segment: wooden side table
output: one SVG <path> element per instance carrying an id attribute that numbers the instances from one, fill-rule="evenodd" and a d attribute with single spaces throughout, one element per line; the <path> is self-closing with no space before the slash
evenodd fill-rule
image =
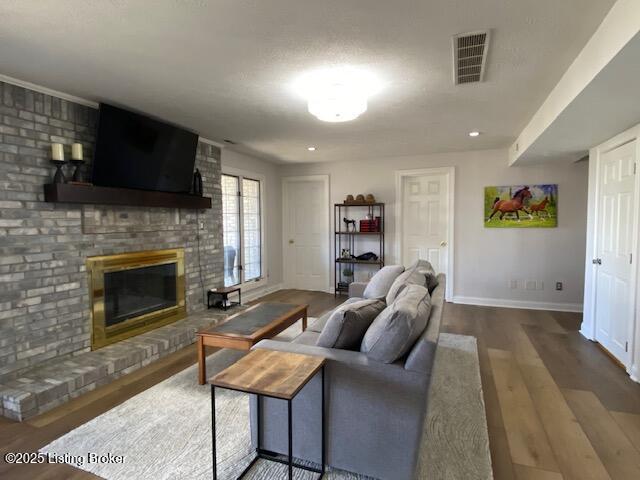
<path id="1" fill-rule="evenodd" d="M 320 474 L 319 479 L 323 477 L 325 470 L 325 415 L 324 368 L 326 360 L 321 357 L 261 349 L 255 349 L 237 362 L 210 379 L 211 388 L 213 467 L 213 479 L 217 480 L 216 438 L 215 388 L 223 388 L 257 395 L 257 441 L 256 456 L 237 478 L 242 479 L 259 459 L 274 461 L 288 465 L 288 479 L 292 480 L 294 467 Z M 322 447 L 321 458 L 322 465 L 320 469 L 315 468 L 293 462 L 292 401 L 298 393 L 318 372 L 321 372 L 322 385 L 321 418 L 321 443 Z M 263 396 L 287 401 L 288 413 L 288 454 L 286 462 L 261 448 L 261 402 Z"/>
<path id="2" fill-rule="evenodd" d="M 272 338 L 302 318 L 302 332 L 307 329 L 307 305 L 299 305 L 274 302 L 261 302 L 229 317 L 221 323 L 209 328 L 198 331 L 196 335 L 197 341 L 197 351 L 199 368 L 198 373 L 198 380 L 200 385 L 204 385 L 206 378 L 206 347 L 229 348 L 241 350 L 249 350 L 262 339 Z"/>
<path id="3" fill-rule="evenodd" d="M 241 305 L 241 288 L 238 286 L 233 286 L 231 287 L 223 287 L 219 288 L 211 289 L 207 291 L 207 305 L 208 309 L 209 309 L 215 306 L 215 303 L 212 306 L 211 300 L 213 297 L 214 301 L 219 300 L 223 303 L 223 308 L 225 311 L 231 306 Z M 229 294 L 233 293 L 238 293 L 238 302 L 229 302 Z"/>

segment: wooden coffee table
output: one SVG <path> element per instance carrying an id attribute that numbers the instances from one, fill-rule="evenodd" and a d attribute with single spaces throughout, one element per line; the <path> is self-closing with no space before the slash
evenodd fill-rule
<path id="1" fill-rule="evenodd" d="M 197 331 L 197 349 L 199 369 L 198 380 L 200 385 L 204 385 L 206 378 L 206 347 L 229 348 L 239 350 L 249 350 L 261 340 L 271 338 L 280 333 L 302 318 L 302 330 L 305 331 L 307 327 L 307 311 L 308 305 L 300 305 L 271 302 L 261 302 L 227 318 L 224 322 L 209 328 Z"/>
<path id="2" fill-rule="evenodd" d="M 325 440 L 325 358 L 288 352 L 274 351 L 257 348 L 241 359 L 209 380 L 211 387 L 213 480 L 217 479 L 216 423 L 215 400 L 216 387 L 257 395 L 257 435 L 256 456 L 237 478 L 242 479 L 259 459 L 263 459 L 286 464 L 288 468 L 288 479 L 292 480 L 294 467 L 317 473 L 320 479 L 324 476 L 326 459 Z M 304 386 L 319 372 L 321 376 L 321 463 L 320 468 L 293 462 L 293 424 L 292 401 Z M 260 431 L 262 419 L 262 397 L 284 400 L 287 404 L 288 434 L 288 452 L 286 462 L 270 451 L 262 448 Z"/>

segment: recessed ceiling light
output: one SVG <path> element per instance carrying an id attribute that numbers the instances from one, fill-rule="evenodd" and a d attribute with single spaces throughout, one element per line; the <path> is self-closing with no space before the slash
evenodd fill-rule
<path id="1" fill-rule="evenodd" d="M 473 131 L 469 133 L 469 136 L 472 137 L 477 137 L 481 134 L 480 133 L 479 131 Z"/>
<path id="2" fill-rule="evenodd" d="M 381 88 L 380 82 L 369 72 L 349 66 L 338 66 L 309 72 L 299 77 L 294 84 L 294 89 L 307 100 L 308 111 L 320 120 L 328 122 L 345 122 L 355 119 L 367 110 L 369 97 L 378 92 Z"/>
<path id="3" fill-rule="evenodd" d="M 312 146 L 307 147 L 307 150 L 310 151 L 315 151 L 316 149 L 316 147 Z"/>

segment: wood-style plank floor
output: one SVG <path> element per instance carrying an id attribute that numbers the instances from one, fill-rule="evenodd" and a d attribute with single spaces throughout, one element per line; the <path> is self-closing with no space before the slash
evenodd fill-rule
<path id="1" fill-rule="evenodd" d="M 578 332 L 581 316 L 577 314 L 446 304 L 442 331 L 476 336 L 478 340 L 480 364 L 495 479 L 523 480 L 640 479 L 640 385 L 633 383 L 617 365 L 593 343 L 582 338 Z M 191 346 L 27 422 L 21 423 L 0 419 L 0 457 L 9 452 L 33 452 L 58 437 L 193 364 L 196 360 L 195 348 Z M 0 460 L 0 479 L 86 479 L 97 477 L 65 465 L 9 465 Z M 310 304 L 309 316 L 318 316 L 342 301 L 324 293 L 282 289 L 260 300 Z"/>
<path id="2" fill-rule="evenodd" d="M 640 385 L 631 381 L 623 370 L 594 343 L 584 339 L 578 332 L 581 320 L 580 314 L 446 304 L 442 331 L 477 336 L 480 364 L 495 479 L 536 480 L 580 480 L 595 479 L 640 480 Z"/>

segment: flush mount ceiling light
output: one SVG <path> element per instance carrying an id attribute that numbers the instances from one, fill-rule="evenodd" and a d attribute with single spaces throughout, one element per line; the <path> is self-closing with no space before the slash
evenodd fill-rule
<path id="1" fill-rule="evenodd" d="M 308 111 L 320 120 L 328 122 L 345 122 L 355 119 L 367 110 L 369 97 L 379 91 L 380 87 L 379 81 L 370 73 L 353 67 L 342 66 L 328 68 L 309 72 L 299 77 L 295 83 L 294 88 L 301 96 L 307 100 Z"/>
<path id="2" fill-rule="evenodd" d="M 472 137 L 477 137 L 481 134 L 480 133 L 479 131 L 473 131 L 469 133 L 469 136 Z"/>
<path id="3" fill-rule="evenodd" d="M 316 147 L 312 146 L 307 147 L 307 150 L 310 151 L 315 151 L 316 149 Z"/>

